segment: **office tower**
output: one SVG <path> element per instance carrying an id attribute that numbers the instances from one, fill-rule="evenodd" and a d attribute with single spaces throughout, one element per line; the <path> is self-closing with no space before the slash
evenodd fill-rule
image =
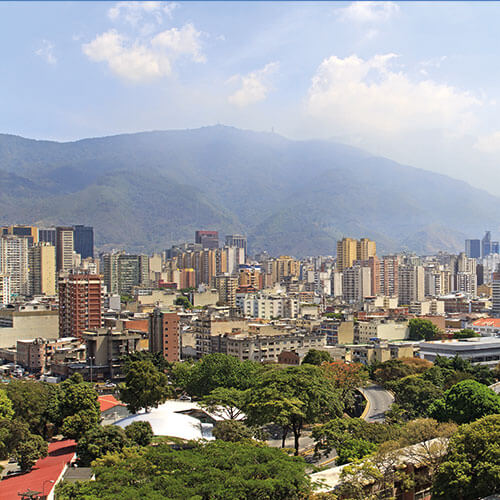
<path id="1" fill-rule="evenodd" d="M 109 293 L 126 294 L 131 294 L 134 287 L 141 286 L 149 286 L 150 281 L 149 276 L 149 256 L 145 255 L 132 255 L 121 253 L 106 254 L 102 255 L 103 267 L 104 283 Z"/>
<path id="2" fill-rule="evenodd" d="M 491 232 L 487 230 L 481 242 L 481 257 L 485 257 L 491 253 Z"/>
<path id="3" fill-rule="evenodd" d="M 41 242 L 45 242 L 49 243 L 55 247 L 56 247 L 56 229 L 54 228 L 44 228 L 38 230 L 38 241 Z"/>
<path id="4" fill-rule="evenodd" d="M 238 272 L 239 266 L 245 263 L 244 250 L 243 248 L 235 247 L 225 247 L 219 251 L 224 255 L 224 259 L 225 264 L 224 269 L 220 269 L 220 272 L 227 272 L 231 274 L 234 274 Z"/>
<path id="5" fill-rule="evenodd" d="M 0 273 L 6 275 L 10 275 L 10 287 L 12 296 L 25 296 L 29 294 L 29 278 L 28 255 L 28 238 L 10 235 L 5 235 L 0 238 Z"/>
<path id="6" fill-rule="evenodd" d="M 108 293 L 113 294 L 118 294 L 119 287 L 118 272 L 118 259 L 121 254 L 119 253 L 111 253 L 102 255 L 103 268 L 104 284 L 106 287 Z"/>
<path id="7" fill-rule="evenodd" d="M 497 271 L 492 274 L 492 316 L 500 319 L 500 271 Z"/>
<path id="8" fill-rule="evenodd" d="M 479 286 L 483 284 L 484 284 L 484 267 L 482 264 L 478 264 L 476 267 L 477 285 Z"/>
<path id="9" fill-rule="evenodd" d="M 28 253 L 30 280 L 30 295 L 56 295 L 56 268 L 55 247 L 46 242 L 41 242 L 30 248 Z"/>
<path id="10" fill-rule="evenodd" d="M 74 237 L 74 251 L 81 255 L 82 259 L 90 257 L 94 258 L 94 238 L 93 227 L 86 226 L 82 225 L 73 225 Z"/>
<path id="11" fill-rule="evenodd" d="M 352 266 L 358 255 L 357 248 L 358 243 L 355 239 L 349 238 L 343 238 L 342 240 L 337 242 L 337 270 L 341 271 Z"/>
<path id="12" fill-rule="evenodd" d="M 227 305 L 233 308 L 236 307 L 236 290 L 238 286 L 238 277 L 227 274 L 222 274 L 215 277 L 215 287 L 217 290 L 219 297 L 219 302 L 224 305 Z"/>
<path id="13" fill-rule="evenodd" d="M 356 260 L 366 261 L 371 257 L 376 256 L 376 243 L 368 238 L 362 238 L 357 242 L 356 247 L 357 255 Z"/>
<path id="14" fill-rule="evenodd" d="M 73 267 L 74 236 L 73 227 L 56 227 L 56 271 L 71 271 Z"/>
<path id="15" fill-rule="evenodd" d="M 497 241 L 492 241 L 491 244 L 491 254 L 499 254 L 500 252 L 500 243 Z"/>
<path id="16" fill-rule="evenodd" d="M 359 264 L 356 264 L 343 270 L 343 281 L 342 285 L 344 301 L 351 303 L 360 302 L 365 298 L 371 296 L 371 273 L 370 268 Z"/>
<path id="17" fill-rule="evenodd" d="M 99 328 L 103 326 L 103 304 L 102 281 L 100 275 L 63 273 L 59 277 L 58 283 L 59 293 L 59 337 L 76 337 L 81 338 L 83 332 L 88 329 Z"/>
<path id="18" fill-rule="evenodd" d="M 398 274 L 399 267 L 398 256 L 383 256 L 379 266 L 380 280 L 379 294 L 390 297 L 394 296 L 398 296 L 399 286 L 399 272 Z"/>
<path id="19" fill-rule="evenodd" d="M 0 305 L 6 305 L 10 304 L 11 300 L 10 275 L 6 274 L 0 274 Z"/>
<path id="20" fill-rule="evenodd" d="M 481 241 L 478 239 L 469 239 L 465 240 L 465 252 L 467 256 L 467 257 L 474 258 L 480 258 L 481 256 Z"/>
<path id="21" fill-rule="evenodd" d="M 399 266 L 399 305 L 409 305 L 413 302 L 422 301 L 425 297 L 425 276 L 424 267 L 410 264 L 406 264 Z"/>
<path id="22" fill-rule="evenodd" d="M 228 247 L 235 247 L 244 249 L 244 258 L 246 261 L 247 253 L 247 240 L 245 236 L 241 235 L 234 234 L 232 235 L 226 235 L 225 245 Z"/>
<path id="23" fill-rule="evenodd" d="M 35 243 L 39 242 L 38 228 L 34 226 L 15 225 L 11 226 L 7 226 L 2 228 L 2 235 L 11 235 L 15 236 L 24 237 L 28 239 L 28 247 L 30 247 Z"/>
<path id="24" fill-rule="evenodd" d="M 163 311 L 156 307 L 150 315 L 149 320 L 149 351 L 153 353 L 161 353 L 167 361 L 172 362 L 179 361 L 180 357 L 179 322 L 179 317 L 177 313 Z"/>
<path id="25" fill-rule="evenodd" d="M 201 245 L 204 250 L 206 248 L 211 249 L 215 249 L 219 247 L 218 235 L 218 231 L 207 231 L 199 230 L 195 232 L 195 243 Z"/>

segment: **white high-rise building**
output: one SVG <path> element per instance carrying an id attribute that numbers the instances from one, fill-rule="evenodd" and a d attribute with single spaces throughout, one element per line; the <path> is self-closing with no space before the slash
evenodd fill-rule
<path id="1" fill-rule="evenodd" d="M 28 239 L 23 237 L 19 237 L 11 235 L 3 235 L 0 239 L 0 273 L 6 275 L 10 275 L 10 287 L 12 296 L 20 295 L 24 296 L 29 294 L 29 279 L 28 256 Z"/>
<path id="2" fill-rule="evenodd" d="M 413 302 L 423 301 L 425 295 L 425 275 L 423 266 L 409 264 L 399 265 L 399 305 L 409 305 Z"/>

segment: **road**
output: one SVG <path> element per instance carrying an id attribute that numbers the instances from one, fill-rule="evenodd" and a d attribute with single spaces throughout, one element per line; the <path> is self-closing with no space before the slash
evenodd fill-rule
<path id="1" fill-rule="evenodd" d="M 383 422 L 385 418 L 385 412 L 389 410 L 394 400 L 393 395 L 382 387 L 374 384 L 369 386 L 359 389 L 368 401 L 369 407 L 368 411 L 364 419 L 368 422 Z"/>

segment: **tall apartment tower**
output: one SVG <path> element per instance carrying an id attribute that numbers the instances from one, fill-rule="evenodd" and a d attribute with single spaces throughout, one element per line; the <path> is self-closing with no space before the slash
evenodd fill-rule
<path id="1" fill-rule="evenodd" d="M 485 257 L 489 255 L 491 252 L 491 232 L 487 230 L 484 236 L 481 241 L 481 257 Z"/>
<path id="2" fill-rule="evenodd" d="M 73 225 L 74 237 L 74 251 L 82 256 L 82 260 L 89 257 L 94 258 L 94 236 L 93 227 L 86 226 L 82 225 Z"/>
<path id="3" fill-rule="evenodd" d="M 56 295 L 56 266 L 55 247 L 45 242 L 40 242 L 29 248 L 28 256 L 30 277 L 30 295 Z"/>
<path id="4" fill-rule="evenodd" d="M 238 287 L 238 276 L 232 276 L 226 273 L 227 274 L 222 274 L 215 277 L 215 286 L 218 292 L 219 298 L 219 302 L 225 305 L 227 305 L 233 308 L 236 307 L 236 290 Z"/>
<path id="5" fill-rule="evenodd" d="M 399 266 L 399 305 L 409 305 L 413 302 L 422 301 L 425 297 L 425 272 L 423 266 L 422 266 L 408 264 Z"/>
<path id="6" fill-rule="evenodd" d="M 234 235 L 226 235 L 225 244 L 228 247 L 233 247 L 240 248 L 244 249 L 244 260 L 246 260 L 247 254 L 247 240 L 245 236 L 236 234 L 232 234 Z"/>
<path id="7" fill-rule="evenodd" d="M 219 247 L 218 231 L 209 231 L 199 230 L 195 232 L 195 243 L 202 245 L 202 248 L 214 249 Z"/>
<path id="8" fill-rule="evenodd" d="M 3 235 L 0 239 L 0 274 L 10 275 L 10 288 L 12 296 L 24 296 L 29 294 L 29 278 L 28 255 L 28 238 L 20 236 L 8 235 Z"/>
<path id="9" fill-rule="evenodd" d="M 150 314 L 149 321 L 149 348 L 150 352 L 154 353 L 158 352 L 162 353 L 166 360 L 170 362 L 175 362 L 180 360 L 180 345 L 179 318 L 178 314 L 174 312 L 166 312 L 157 308 Z"/>
<path id="10" fill-rule="evenodd" d="M 343 238 L 342 240 L 337 242 L 337 271 L 343 271 L 344 269 L 352 267 L 355 260 L 357 260 L 357 247 L 358 243 L 357 240 L 350 238 Z"/>
<path id="11" fill-rule="evenodd" d="M 351 303 L 364 301 L 362 300 L 372 294 L 371 272 L 370 267 L 362 266 L 358 264 L 345 269 L 343 273 L 343 282 L 342 286 L 343 290 L 343 297 L 344 301 Z"/>
<path id="12" fill-rule="evenodd" d="M 376 254 L 376 245 L 375 241 L 373 241 L 367 238 L 361 238 L 357 243 L 357 260 L 361 260 L 365 261 L 369 260 L 370 257 L 374 257 Z"/>
<path id="13" fill-rule="evenodd" d="M 10 276 L 10 275 L 0 273 L 0 305 L 6 305 L 10 304 L 11 300 Z"/>
<path id="14" fill-rule="evenodd" d="M 387 256 L 383 256 L 380 262 L 379 273 L 380 271 L 380 294 L 388 297 L 398 296 L 399 286 L 399 275 L 398 270 L 399 266 L 398 257 L 394 255 Z"/>
<path id="15" fill-rule="evenodd" d="M 68 272 L 72 270 L 73 264 L 74 238 L 74 232 L 72 227 L 56 227 L 56 271 L 64 271 Z"/>
<path id="16" fill-rule="evenodd" d="M 59 290 L 59 337 L 76 337 L 81 338 L 83 331 L 90 329 L 99 328 L 103 326 L 103 305 L 102 280 L 100 275 L 86 274 L 75 274 L 65 273 L 59 276 L 58 286 Z"/>
<path id="17" fill-rule="evenodd" d="M 478 239 L 468 239 L 466 240 L 465 241 L 465 252 L 467 257 L 472 258 L 480 258 L 481 256 L 481 241 Z"/>
<path id="18" fill-rule="evenodd" d="M 112 253 L 108 254 L 105 254 L 102 256 L 104 283 L 107 289 L 107 292 L 111 294 L 117 294 L 119 290 L 118 271 L 118 259 L 121 253 Z"/>
<path id="19" fill-rule="evenodd" d="M 39 241 L 38 228 L 34 226 L 14 225 L 12 226 L 7 226 L 2 228 L 2 234 L 7 235 L 12 235 L 16 236 L 28 238 L 28 248 Z"/>

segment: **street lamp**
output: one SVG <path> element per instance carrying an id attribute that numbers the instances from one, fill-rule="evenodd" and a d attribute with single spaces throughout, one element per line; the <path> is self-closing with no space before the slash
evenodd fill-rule
<path id="1" fill-rule="evenodd" d="M 42 490 L 42 495 L 45 499 L 46 498 L 45 491 L 45 484 L 48 483 L 55 483 L 55 481 L 53 480 L 45 480 L 43 481 Z"/>

